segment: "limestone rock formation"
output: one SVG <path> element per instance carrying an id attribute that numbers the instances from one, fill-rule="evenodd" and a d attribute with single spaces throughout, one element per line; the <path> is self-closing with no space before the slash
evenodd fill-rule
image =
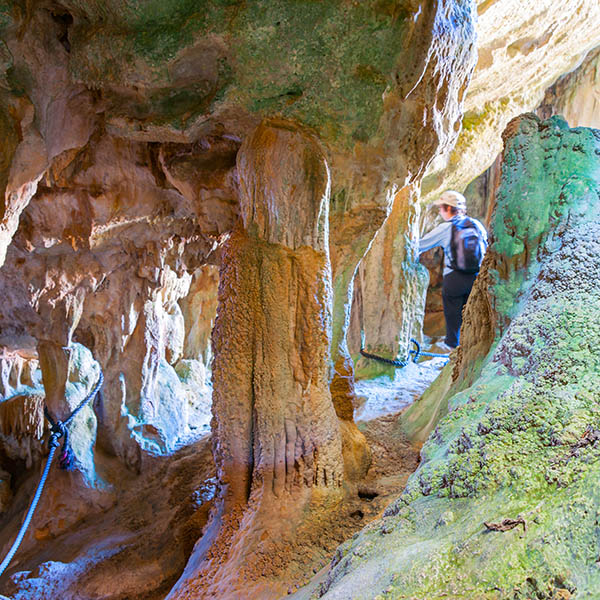
<path id="1" fill-rule="evenodd" d="M 494 218 L 495 240 L 485 266 L 486 274 L 468 304 L 464 333 L 470 344 L 485 339 L 488 345 L 477 348 L 481 359 L 476 380 L 451 398 L 449 412 L 423 447 L 423 463 L 411 478 L 401 498 L 386 510 L 383 520 L 366 528 L 357 538 L 341 547 L 318 597 L 329 598 L 390 596 L 431 598 L 446 594 L 456 598 L 594 597 L 600 585 L 597 568 L 596 521 L 599 420 L 594 391 L 598 386 L 597 301 L 600 266 L 598 206 L 600 135 L 597 130 L 570 127 L 559 117 L 542 122 L 531 114 L 513 121 L 507 130 L 502 175 Z M 484 324 L 482 303 L 489 303 L 493 318 Z"/>
<path id="2" fill-rule="evenodd" d="M 462 0 L 440 0 L 424 6 L 409 1 L 394 3 L 214 3 L 199 10 L 194 4 L 118 2 L 43 1 L 34 3 L 6 2 L 1 6 L 0 119 L 3 141 L 0 180 L 5 191 L 0 216 L 0 343 L 7 362 L 2 395 L 7 403 L 6 450 L 33 467 L 6 517 L 14 520 L 45 454 L 38 439 L 23 445 L 11 425 L 20 422 L 8 408 L 34 406 L 35 435 L 43 434 L 40 412 L 42 378 L 46 403 L 57 417 L 67 415 L 74 351 L 91 352 L 106 380 L 94 408 L 96 419 L 94 454 L 74 479 L 82 502 L 64 522 L 65 530 L 83 520 L 86 504 L 108 511 L 129 484 L 123 466 L 137 479 L 156 457 L 170 455 L 205 428 L 209 393 L 214 393 L 215 456 L 222 486 L 211 524 L 216 530 L 222 503 L 229 505 L 228 488 L 242 508 L 270 487 L 265 477 L 274 468 L 277 492 L 297 485 L 294 473 L 302 471 L 295 512 L 289 507 L 289 527 L 297 526 L 310 494 L 331 497 L 331 506 L 357 490 L 340 484 L 362 478 L 370 462 L 366 441 L 352 420 L 352 367 L 344 348 L 349 290 L 356 267 L 391 208 L 397 190 L 417 183 L 432 157 L 454 145 L 462 113 L 461 102 L 475 61 L 473 4 Z M 237 265 L 246 265 L 238 284 L 245 285 L 257 317 L 245 330 L 242 347 L 261 336 L 270 344 L 280 337 L 279 321 L 298 327 L 299 335 L 280 339 L 279 351 L 294 356 L 264 368 L 264 396 L 238 414 L 229 397 L 228 335 L 243 336 L 225 325 L 223 314 L 232 314 L 232 324 L 249 316 L 235 306 L 237 283 L 225 284 Z M 286 182 L 273 155 L 268 168 L 246 150 L 249 136 L 270 135 L 260 124 L 273 116 L 302 138 L 316 140 L 304 154 L 286 147 L 285 134 L 273 148 L 291 158 Z M 254 296 L 254 277 L 273 277 L 278 289 L 271 301 L 281 320 L 266 320 Z M 269 431 L 292 433 L 296 413 L 299 441 L 267 452 Z M 291 410 L 305 396 L 311 398 L 312 416 Z M 307 299 L 295 319 L 287 311 L 301 292 Z M 274 514 L 286 510 L 280 497 L 264 495 Z M 210 268 L 221 268 L 219 306 L 215 307 L 216 279 Z M 212 354 L 215 358 L 214 392 L 207 382 Z M 243 371 L 244 386 L 256 386 L 256 373 Z M 217 311 L 219 316 L 213 347 L 207 341 Z M 18 365 L 24 359 L 33 361 L 30 378 Z M 227 430 L 230 412 L 245 425 Z M 38 579 L 51 581 L 61 569 L 45 571 Z M 264 198 L 253 186 L 272 181 Z M 338 365 L 337 384 L 329 388 L 334 363 Z M 280 386 L 276 406 L 267 390 Z M 16 401 L 28 379 L 35 385 Z M 28 537 L 23 552 L 35 560 Z M 50 533 L 59 537 L 66 532 L 57 525 Z M 247 517 L 266 520 L 259 509 Z M 86 383 L 98 372 L 96 367 L 86 374 Z M 232 460 L 241 477 L 231 476 Z M 297 167 L 304 175 L 292 184 Z M 182 581 L 196 570 L 193 562 Z"/>
<path id="3" fill-rule="evenodd" d="M 548 104 L 544 116 L 565 113 L 571 125 L 597 126 L 597 50 L 592 50 L 600 44 L 599 32 L 596 25 L 600 20 L 600 6 L 593 0 L 581 0 L 562 6 L 546 0 L 531 7 L 535 15 L 522 10 L 522 2 L 506 1 L 477 1 L 477 36 L 478 60 L 464 98 L 465 113 L 458 139 L 448 153 L 441 152 L 431 161 L 420 186 L 420 200 L 425 206 L 447 189 L 465 190 L 468 184 L 492 165 L 502 147 L 501 134 L 508 122 L 519 114 L 537 109 L 541 102 Z M 389 358 L 406 358 L 408 337 L 419 337 L 419 323 L 422 318 L 422 288 L 411 283 L 419 272 L 413 265 L 414 244 L 419 232 L 431 228 L 438 213 L 412 208 L 419 223 L 410 227 L 389 218 L 372 246 L 373 257 L 364 262 L 361 280 L 384 281 L 394 280 L 391 294 L 380 294 L 377 286 L 369 285 L 362 293 L 362 304 L 354 307 L 366 331 L 374 337 L 366 340 L 367 350 Z M 358 374 L 389 373 L 389 369 L 360 361 Z M 567 77 L 546 95 L 546 90 L 563 74 L 578 66 L 585 57 L 585 63 L 575 76 Z M 403 271 L 386 263 L 385 256 L 394 256 Z M 469 202 L 470 212 L 477 217 L 478 205 Z M 365 309 L 372 314 L 363 316 Z"/>
<path id="4" fill-rule="evenodd" d="M 334 505 L 341 499 L 342 464 L 341 439 L 329 391 L 328 362 L 331 315 L 330 278 L 328 255 L 328 209 L 330 183 L 327 164 L 316 141 L 287 121 L 268 121 L 246 140 L 238 156 L 238 170 L 242 193 L 241 207 L 244 229 L 234 232 L 226 245 L 220 285 L 219 310 L 213 336 L 215 358 L 213 370 L 214 408 L 213 442 L 220 488 L 218 509 L 212 516 L 211 531 L 195 551 L 192 564 L 200 564 L 199 572 L 188 568 L 169 598 L 182 598 L 189 594 L 231 597 L 245 593 L 264 596 L 266 581 L 254 590 L 257 572 L 263 575 L 276 547 L 291 541 L 289 527 L 308 506 L 315 512 L 320 503 Z M 267 527 L 271 531 L 267 539 L 263 534 Z"/>
<path id="5" fill-rule="evenodd" d="M 600 18 L 600 6 L 593 0 L 579 0 L 562 6 L 548 0 L 536 3 L 532 13 L 522 11 L 522 3 L 510 0 L 491 1 L 477 1 L 478 20 L 478 60 L 465 100 L 465 114 L 459 139 L 451 153 L 432 165 L 422 185 L 422 197 L 428 201 L 446 189 L 464 189 L 471 180 L 489 167 L 502 148 L 501 133 L 511 119 L 522 113 L 535 110 L 541 102 L 548 87 L 562 75 L 576 68 L 588 52 L 600 44 L 600 33 L 596 25 Z"/>
<path id="6" fill-rule="evenodd" d="M 600 76 L 599 72 L 600 56 L 600 47 L 588 53 L 582 63 L 578 68 L 558 79 L 546 92 L 543 100 L 538 110 L 538 114 L 545 118 L 549 117 L 555 114 L 562 115 L 571 126 L 580 126 L 596 128 L 600 127 Z"/>
<path id="7" fill-rule="evenodd" d="M 366 344 L 392 357 L 405 351 L 423 312 L 424 270 L 415 264 L 414 245 L 422 213 L 417 190 L 434 189 L 447 166 L 463 177 L 454 145 L 468 162 L 473 121 L 499 128 L 514 111 L 527 106 L 595 40 L 596 1 L 574 0 L 559 23 L 546 2 L 527 13 L 510 0 L 479 2 L 481 52 L 473 86 L 468 87 L 476 62 L 476 4 L 470 0 L 327 2 L 217 0 L 202 4 L 175 0 L 37 1 L 0 1 L 0 505 L 3 554 L 14 537 L 46 458 L 44 404 L 55 418 L 64 418 L 104 373 L 103 389 L 72 426 L 77 469 L 66 475 L 53 466 L 44 501 L 0 590 L 16 600 L 46 599 L 174 600 L 197 596 L 276 598 L 304 581 L 346 531 L 346 510 L 356 498 L 372 459 L 365 436 L 354 423 L 354 368 L 347 341 L 354 278 L 359 272 L 362 309 L 353 316 L 366 332 Z M 477 378 L 487 346 L 516 317 L 502 309 L 520 282 L 521 259 L 531 261 L 537 238 L 518 259 L 503 248 L 478 285 L 477 299 L 488 299 L 488 322 L 466 315 L 470 330 L 488 326 L 479 348 L 456 356 L 456 379 L 445 373 L 442 387 L 457 391 Z M 528 92 L 505 71 L 502 55 L 510 56 L 532 86 Z M 366 294 L 390 297 L 389 311 L 382 313 Z M 576 135 L 555 122 L 545 130 L 558 137 Z M 543 51 L 553 58 L 553 68 L 535 67 Z M 503 351 L 503 369 L 514 363 L 511 346 Z M 503 41 L 518 31 L 519 43 Z M 501 15 L 511 15 L 495 33 Z"/>

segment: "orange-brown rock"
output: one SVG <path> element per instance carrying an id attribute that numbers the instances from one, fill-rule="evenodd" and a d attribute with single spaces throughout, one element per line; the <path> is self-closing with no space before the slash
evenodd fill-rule
<path id="1" fill-rule="evenodd" d="M 213 439 L 220 489 L 209 530 L 169 599 L 183 598 L 190 594 L 235 598 L 243 594 L 275 594 L 281 584 L 264 577 L 257 565 L 276 556 L 278 544 L 290 543 L 293 530 L 305 519 L 315 518 L 302 513 L 317 498 L 340 501 L 343 472 L 341 437 L 329 390 L 329 347 L 331 320 L 330 275 L 328 255 L 328 220 L 329 170 L 319 143 L 295 124 L 279 120 L 264 122 L 242 146 L 238 159 L 243 227 L 236 230 L 226 243 L 221 267 L 218 312 L 213 337 L 215 357 L 213 369 Z"/>

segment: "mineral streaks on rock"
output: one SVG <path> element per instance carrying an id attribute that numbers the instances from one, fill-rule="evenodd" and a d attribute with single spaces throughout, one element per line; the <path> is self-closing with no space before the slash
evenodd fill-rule
<path id="1" fill-rule="evenodd" d="M 238 159 L 242 216 L 245 228 L 238 228 L 226 243 L 221 270 L 218 313 L 213 334 L 214 354 L 213 377 L 214 449 L 220 483 L 218 510 L 212 515 L 212 546 L 207 552 L 204 538 L 170 599 L 186 598 L 190 593 L 224 598 L 282 593 L 277 584 L 264 578 L 271 569 L 265 566 L 278 544 L 288 541 L 291 530 L 314 515 L 302 514 L 317 496 L 323 503 L 317 513 L 333 500 L 340 500 L 343 468 L 339 427 L 328 387 L 331 295 L 327 237 L 329 189 L 329 171 L 320 145 L 302 128 L 288 121 L 270 120 L 261 124 L 242 146 Z"/>
<path id="2" fill-rule="evenodd" d="M 384 237 L 376 235 L 390 214 L 395 196 L 404 207 L 413 185 L 418 183 L 428 163 L 437 155 L 455 143 L 462 112 L 462 102 L 475 61 L 475 37 L 473 5 L 463 2 L 436 2 L 418 8 L 405 33 L 407 53 L 392 85 L 386 90 L 380 128 L 376 137 L 367 144 L 357 143 L 352 157 L 334 155 L 332 162 L 332 197 L 330 217 L 331 248 L 334 294 L 332 359 L 342 370 L 337 369 L 334 378 L 344 378 L 349 359 L 346 341 L 351 305 L 351 283 L 360 262 L 372 244 L 380 246 Z M 402 335 L 402 348 L 392 330 L 397 311 L 387 305 L 389 298 L 378 289 L 368 289 L 368 301 L 374 312 L 391 313 L 389 334 L 386 338 L 385 354 L 393 358 L 398 352 L 407 351 L 408 336 Z M 396 249 L 404 256 L 412 255 L 411 240 L 398 229 L 403 218 L 398 207 L 387 235 L 388 247 L 377 251 L 388 256 Z M 399 280 L 398 286 L 390 285 L 388 291 L 392 292 L 389 303 L 396 306 L 412 303 L 411 292 L 403 296 L 405 289 Z M 351 409 L 346 393 L 334 394 L 333 400 L 339 415 Z M 372 279 L 382 276 L 387 280 L 394 277 L 387 265 L 384 275 L 379 269 Z M 332 390 L 343 390 L 344 386 L 335 381 Z M 404 272 L 409 280 L 413 274 L 410 269 Z"/>
<path id="3" fill-rule="evenodd" d="M 391 213 L 359 268 L 362 303 L 353 307 L 353 311 L 359 312 L 364 336 L 364 346 L 367 351 L 385 357 L 403 360 L 407 358 L 410 338 L 418 335 L 424 309 L 427 277 L 423 268 L 416 266 L 416 250 L 410 242 L 417 238 L 418 210 L 414 189 L 407 187 L 397 195 Z M 356 377 L 370 377 L 383 373 L 393 373 L 395 369 L 361 357 L 356 364 Z"/>
<path id="4" fill-rule="evenodd" d="M 148 137 L 162 131 L 180 139 L 219 126 L 241 139 L 252 129 L 260 117 L 276 114 L 305 123 L 333 146 L 351 149 L 357 141 L 368 142 L 377 133 L 384 108 L 381 95 L 399 83 L 405 96 L 423 77 L 423 60 L 429 49 L 433 19 L 450 26 L 438 28 L 437 34 L 451 35 L 461 29 L 472 9 L 470 2 L 434 2 L 426 7 L 410 2 L 383 4 L 374 0 L 350 4 L 341 1 L 297 4 L 283 0 L 266 3 L 244 3 L 219 0 L 199 10 L 198 6 L 171 1 L 140 6 L 137 2 L 112 0 L 105 2 L 101 10 L 87 2 L 68 0 L 63 6 L 74 17 L 70 30 L 70 68 L 75 80 L 102 91 L 107 100 L 108 123 L 115 131 Z"/>
<path id="5" fill-rule="evenodd" d="M 497 318 L 499 341 L 486 358 L 477 381 L 450 399 L 450 410 L 423 447 L 423 463 L 410 479 L 403 496 L 386 511 L 384 518 L 341 547 L 319 597 L 328 598 L 357 597 L 372 598 L 380 594 L 432 597 L 445 593 L 457 598 L 529 597 L 540 592 L 571 598 L 574 594 L 593 597 L 600 588 L 596 553 L 598 452 L 596 433 L 600 428 L 596 394 L 600 364 L 597 345 L 599 319 L 597 297 L 600 292 L 600 228 L 598 187 L 600 183 L 600 136 L 597 130 L 570 128 L 558 117 L 542 122 L 532 115 L 517 119 L 508 127 L 502 176 L 495 215 L 495 265 L 489 265 L 488 293 Z M 527 531 L 487 532 L 483 522 L 500 522 L 505 518 L 526 520 Z M 481 326 L 476 321 L 466 321 L 467 328 Z M 476 332 L 466 331 L 468 339 L 476 338 Z"/>
<path id="6" fill-rule="evenodd" d="M 245 229 L 253 232 L 262 240 L 297 250 L 304 246 L 312 248 L 323 253 L 328 253 L 328 208 L 330 179 L 328 166 L 324 161 L 323 152 L 316 143 L 301 143 L 303 135 L 297 132 L 295 125 L 280 121 L 273 121 L 260 126 L 240 152 L 238 158 L 238 175 L 240 182 L 241 194 L 240 198 L 241 214 Z"/>
<path id="7" fill-rule="evenodd" d="M 563 116 L 571 126 L 578 126 L 600 128 L 600 46 L 588 53 L 581 65 L 575 70 L 561 77 L 547 90 L 543 100 L 537 112 L 542 118 L 547 118 L 555 114 Z"/>
<path id="8" fill-rule="evenodd" d="M 517 0 L 488 1 L 480 0 L 477 5 L 479 15 L 477 27 L 478 41 L 478 61 L 465 100 L 465 114 L 459 139 L 450 154 L 433 164 L 422 183 L 422 195 L 428 201 L 446 189 L 464 189 L 469 182 L 488 168 L 502 149 L 501 133 L 511 119 L 525 112 L 535 110 L 543 99 L 545 91 L 562 75 L 574 69 L 586 53 L 600 44 L 600 32 L 596 24 L 600 21 L 600 6 L 596 0 L 577 0 L 561 6 L 550 0 L 544 0 L 531 6 L 532 12 L 524 12 L 522 3 Z"/>

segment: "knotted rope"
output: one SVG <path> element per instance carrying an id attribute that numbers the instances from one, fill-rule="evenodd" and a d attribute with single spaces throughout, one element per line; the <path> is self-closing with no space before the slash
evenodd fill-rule
<path id="1" fill-rule="evenodd" d="M 14 542 L 6 556 L 0 565 L 0 577 L 11 561 L 19 547 L 29 526 L 45 485 L 56 450 L 60 445 L 59 438 L 64 437 L 62 452 L 60 463 L 61 468 L 67 470 L 73 469 L 74 457 L 69 444 L 69 433 L 67 427 L 80 410 L 96 395 L 104 379 L 101 371 L 97 382 L 92 390 L 73 411 L 68 418 L 63 421 L 53 419 L 45 406 L 44 413 L 51 425 L 51 431 L 48 443 L 50 450 L 42 475 L 22 525 Z"/>
<path id="2" fill-rule="evenodd" d="M 415 349 L 409 350 L 408 357 L 406 360 L 394 360 L 383 357 L 366 352 L 362 347 L 360 350 L 360 354 L 365 357 L 382 363 L 401 368 L 405 367 L 411 359 L 411 355 L 413 355 L 412 360 L 415 364 L 421 356 L 436 357 L 441 357 L 449 360 L 449 354 L 444 354 L 425 352 L 421 351 L 421 346 L 415 339 L 411 338 L 410 341 L 415 345 Z"/>

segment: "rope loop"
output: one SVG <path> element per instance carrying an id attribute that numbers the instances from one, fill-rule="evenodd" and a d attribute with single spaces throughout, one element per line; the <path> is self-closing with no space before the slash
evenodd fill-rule
<path id="1" fill-rule="evenodd" d="M 61 436 L 57 433 L 53 432 L 53 434 L 52 432 L 48 441 L 48 445 L 50 449 L 54 448 L 58 448 L 60 445 L 59 439 Z"/>
<path id="2" fill-rule="evenodd" d="M 428 352 L 423 352 L 419 343 L 413 338 L 409 340 L 415 345 L 415 349 L 409 351 L 409 355 L 413 354 L 414 356 L 412 360 L 415 364 L 420 357 L 431 357 L 436 358 L 434 357 L 444 358 L 449 360 L 449 354 L 436 353 Z"/>
<path id="3" fill-rule="evenodd" d="M 44 414 L 51 426 L 51 433 L 48 446 L 56 448 L 60 445 L 58 440 L 63 437 L 62 449 L 59 461 L 59 465 L 62 470 L 72 470 L 75 465 L 75 456 L 69 442 L 69 431 L 67 427 L 78 413 L 95 397 L 103 383 L 104 378 L 101 370 L 98 379 L 94 387 L 91 391 L 70 414 L 64 421 L 56 419 L 55 421 L 45 405 L 44 410 Z"/>
<path id="4" fill-rule="evenodd" d="M 417 363 L 419 358 L 421 354 L 421 347 L 419 343 L 413 337 L 409 340 L 414 344 L 415 348 L 414 350 L 409 351 L 409 357 L 411 355 L 410 354 L 414 354 L 413 359 L 412 359 L 415 364 Z"/>

